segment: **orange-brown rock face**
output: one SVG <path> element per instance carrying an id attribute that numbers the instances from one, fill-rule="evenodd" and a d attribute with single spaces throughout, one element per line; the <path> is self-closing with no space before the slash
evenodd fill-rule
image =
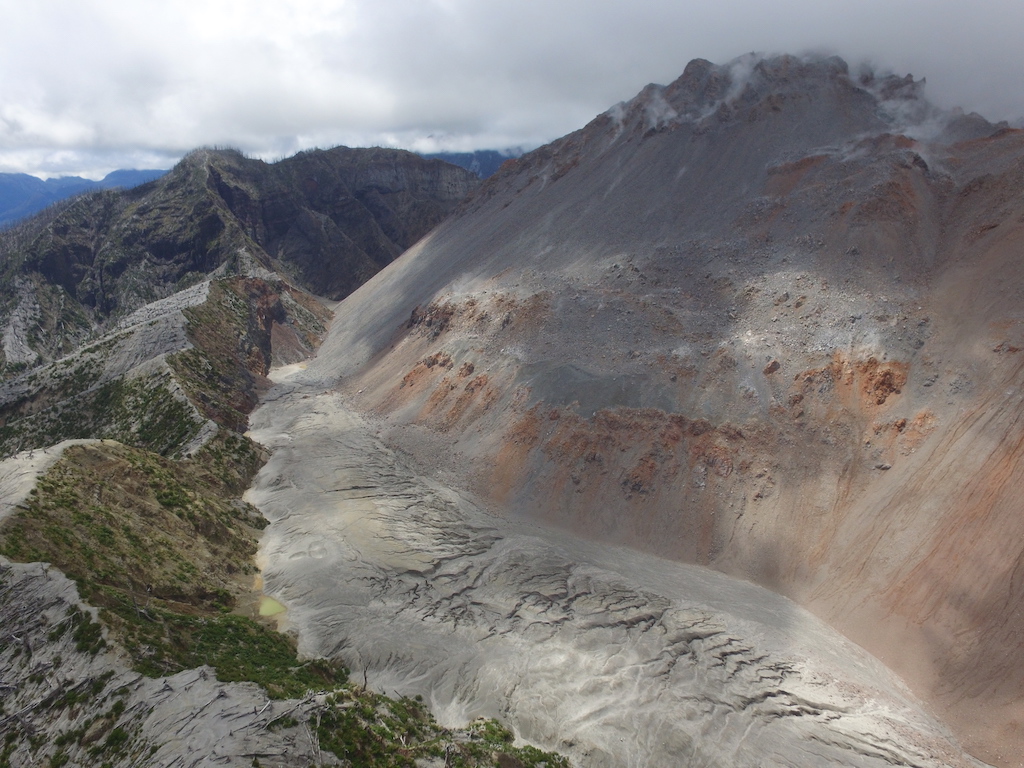
<path id="1" fill-rule="evenodd" d="M 976 118 L 930 112 L 912 83 L 854 79 L 835 61 L 812 63 L 761 61 L 747 81 L 730 87 L 726 70 L 695 70 L 665 90 L 653 87 L 578 132 L 507 167 L 452 219 L 343 304 L 336 322 L 348 324 L 328 348 L 358 406 L 374 413 L 393 442 L 506 511 L 752 579 L 803 602 L 892 666 L 943 714 L 978 757 L 1009 767 L 1024 750 L 1024 663 L 1021 659 L 1024 521 L 1022 364 L 1024 360 L 1024 132 L 1001 129 Z M 898 122 L 907 113 L 931 120 L 932 133 Z"/>

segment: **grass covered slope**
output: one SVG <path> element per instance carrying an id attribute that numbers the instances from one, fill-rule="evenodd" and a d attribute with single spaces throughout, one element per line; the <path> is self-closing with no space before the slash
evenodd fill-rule
<path id="1" fill-rule="evenodd" d="M 211 442 L 192 458 L 177 463 L 146 451 L 108 441 L 69 447 L 62 458 L 41 478 L 23 508 L 6 520 L 0 531 L 0 552 L 15 561 L 47 561 L 75 580 L 85 601 L 104 609 L 103 617 L 140 669 L 155 674 L 169 674 L 200 663 L 182 633 L 188 631 L 190 618 L 217 618 L 236 607 L 240 596 L 250 591 L 255 570 L 252 561 L 264 520 L 258 511 L 236 498 L 261 463 L 258 447 L 243 437 L 227 434 Z"/>

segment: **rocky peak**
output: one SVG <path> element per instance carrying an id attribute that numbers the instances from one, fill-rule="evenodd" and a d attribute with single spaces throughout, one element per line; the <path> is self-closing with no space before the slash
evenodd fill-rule
<path id="1" fill-rule="evenodd" d="M 619 103 L 597 117 L 583 132 L 592 138 L 598 135 L 615 140 L 623 135 L 645 135 L 686 126 L 704 133 L 716 126 L 759 122 L 770 115 L 784 113 L 793 105 L 817 105 L 810 113 L 814 120 L 845 128 L 850 135 L 899 131 L 947 142 L 990 135 L 998 128 L 977 115 L 964 116 L 960 110 L 941 110 L 930 103 L 925 96 L 925 80 L 908 75 L 883 74 L 863 66 L 854 74 L 843 58 L 784 55 L 769 57 L 751 53 L 719 66 L 701 58 L 689 62 L 681 76 L 668 85 L 649 84 L 631 100 Z"/>
<path id="2" fill-rule="evenodd" d="M 940 147 L 961 141 L 992 136 L 1004 125 L 994 125 L 978 115 L 937 108 L 924 97 L 924 79 L 880 73 L 863 66 L 853 72 L 841 57 L 779 55 L 770 57 L 751 53 L 719 66 L 703 59 L 691 60 L 680 77 L 668 85 L 648 84 L 633 99 L 614 105 L 583 128 L 503 166 L 468 207 L 479 205 L 503 189 L 524 189 L 538 179 L 550 184 L 579 169 L 592 167 L 595 159 L 623 152 L 643 154 L 650 163 L 664 163 L 667 156 L 692 175 L 698 166 L 718 175 L 723 162 L 732 167 L 727 177 L 735 183 L 737 195 L 760 183 L 766 169 L 813 154 L 844 155 L 858 152 L 866 139 L 894 134 Z M 705 222 L 718 215 L 713 211 L 701 211 Z M 647 146 L 655 136 L 663 136 L 665 143 Z M 698 210 L 701 204 L 697 199 L 690 210 Z"/>
<path id="3" fill-rule="evenodd" d="M 722 65 L 716 65 L 704 59 L 695 59 L 689 63 L 680 77 L 667 86 L 652 84 L 647 86 L 633 99 L 615 106 L 605 114 L 626 124 L 642 117 L 648 130 L 712 120 L 720 123 L 738 120 L 757 120 L 758 114 L 767 111 L 779 112 L 787 101 L 825 98 L 830 101 L 841 99 L 861 108 L 869 115 L 876 110 L 877 102 L 896 100 L 904 102 L 923 101 L 923 81 L 915 81 L 912 76 L 880 75 L 865 69 L 856 80 L 851 77 L 848 64 L 838 56 L 822 57 L 783 55 L 771 57 L 750 53 Z"/>

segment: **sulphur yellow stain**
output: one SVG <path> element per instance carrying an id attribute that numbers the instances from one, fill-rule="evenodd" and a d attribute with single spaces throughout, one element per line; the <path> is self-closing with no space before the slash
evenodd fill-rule
<path id="1" fill-rule="evenodd" d="M 263 617 L 271 617 L 282 613 L 286 610 L 285 606 L 275 599 L 265 596 L 260 598 L 259 611 L 259 615 Z"/>

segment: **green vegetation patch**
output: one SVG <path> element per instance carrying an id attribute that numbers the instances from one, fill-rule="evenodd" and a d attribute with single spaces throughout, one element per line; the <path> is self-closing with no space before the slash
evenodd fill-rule
<path id="1" fill-rule="evenodd" d="M 0 526 L 0 553 L 17 561 L 49 561 L 75 580 L 84 599 L 101 608 L 101 617 L 141 673 L 159 677 L 208 663 L 223 681 L 257 681 L 274 697 L 300 696 L 310 689 L 332 689 L 346 681 L 345 669 L 327 662 L 299 663 L 291 640 L 250 619 L 230 613 L 241 594 L 250 592 L 255 569 L 253 563 L 259 532 L 266 522 L 256 509 L 236 498 L 263 463 L 259 448 L 245 437 L 223 431 L 193 458 L 175 462 L 146 451 L 110 442 L 71 447 L 39 481 L 23 508 Z M 78 650 L 94 654 L 105 646 L 100 627 L 80 610 L 54 631 L 53 641 L 71 631 Z"/>
<path id="2" fill-rule="evenodd" d="M 109 595 L 106 616 L 112 625 L 120 627 L 120 639 L 134 660 L 137 671 L 154 678 L 205 665 L 214 668 L 218 680 L 226 682 L 250 681 L 261 685 L 272 698 L 298 698 L 310 690 L 332 690 L 347 682 L 347 672 L 342 666 L 322 660 L 301 663 L 291 639 L 246 617 L 232 614 L 208 615 L 188 615 L 150 607 L 145 610 L 141 621 L 135 605 L 125 601 L 122 595 Z"/>
<path id="3" fill-rule="evenodd" d="M 329 696 L 316 728 L 321 748 L 330 751 L 356 768 L 414 768 L 418 759 L 441 758 L 452 768 L 475 768 L 479 766 L 493 766 L 503 768 L 568 768 L 570 762 L 562 756 L 530 746 L 513 747 L 513 734 L 497 721 L 480 719 L 466 729 L 452 730 L 439 727 L 422 702 L 409 698 L 393 699 L 351 686 Z"/>

